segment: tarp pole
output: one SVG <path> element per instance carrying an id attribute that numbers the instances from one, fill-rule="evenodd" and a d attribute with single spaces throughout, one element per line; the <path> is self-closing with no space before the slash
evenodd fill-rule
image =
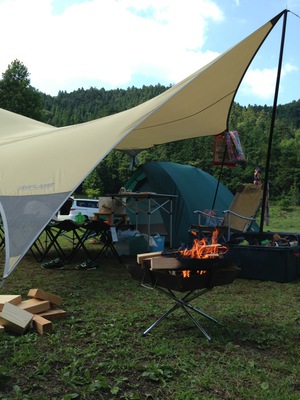
<path id="1" fill-rule="evenodd" d="M 270 132 L 269 136 L 267 156 L 265 168 L 265 172 L 264 187 L 262 203 L 261 211 L 260 228 L 260 232 L 263 232 L 264 220 L 266 204 L 266 201 L 268 193 L 268 185 L 270 164 L 271 152 L 273 138 L 273 134 L 276 115 L 277 109 L 277 102 L 279 89 L 283 55 L 286 28 L 287 14 L 288 10 L 285 10 L 283 16 L 284 14 L 281 42 L 279 58 L 276 83 L 275 90 L 273 105 L 272 115 L 270 127 Z"/>
<path id="2" fill-rule="evenodd" d="M 220 171 L 218 179 L 216 188 L 212 205 L 211 209 L 214 210 L 217 196 L 219 188 L 221 178 L 225 161 L 225 159 L 227 151 L 227 145 L 225 145 L 223 156 L 222 163 L 220 169 Z"/>

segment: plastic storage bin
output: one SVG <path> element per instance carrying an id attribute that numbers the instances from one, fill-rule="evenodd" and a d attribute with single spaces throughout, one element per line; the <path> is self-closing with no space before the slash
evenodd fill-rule
<path id="1" fill-rule="evenodd" d="M 300 234 L 286 233 L 280 233 L 280 237 L 286 237 L 292 245 L 280 246 L 270 246 L 266 245 L 273 239 L 274 232 L 269 232 L 265 233 L 253 233 L 235 234 L 231 236 L 231 240 L 229 244 L 229 250 L 225 255 L 236 260 L 237 265 L 241 270 L 238 277 L 240 278 L 261 280 L 263 281 L 288 282 L 296 280 L 300 278 Z"/>
<path id="2" fill-rule="evenodd" d="M 128 238 L 129 242 L 129 253 L 130 255 L 134 255 L 146 253 L 148 252 L 148 242 L 146 238 L 142 235 L 136 234 L 138 235 L 133 236 Z"/>
<path id="3" fill-rule="evenodd" d="M 165 236 L 161 236 L 158 234 L 153 234 L 151 235 L 156 244 L 156 246 L 150 246 L 150 252 L 164 251 L 165 241 Z"/>

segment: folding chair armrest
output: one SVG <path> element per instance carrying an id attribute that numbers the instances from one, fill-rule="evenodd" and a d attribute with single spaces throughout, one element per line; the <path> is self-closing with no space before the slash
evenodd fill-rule
<path id="1" fill-rule="evenodd" d="M 231 214 L 239 218 L 244 219 L 250 221 L 255 221 L 255 218 L 251 217 L 249 217 L 243 216 L 230 210 L 224 210 L 223 213 L 226 214 L 226 213 Z"/>
<path id="2" fill-rule="evenodd" d="M 249 225 L 250 221 L 255 221 L 255 218 L 251 217 L 247 217 L 234 212 L 230 210 L 224 210 L 223 212 L 225 216 L 228 214 L 228 219 L 227 223 L 228 227 L 227 232 L 227 240 L 230 240 L 231 231 L 230 216 L 232 215 L 238 218 L 243 219 L 248 221 L 247 226 Z"/>
<path id="3" fill-rule="evenodd" d="M 211 215 L 203 211 L 197 210 L 193 211 L 194 214 L 200 214 L 205 216 L 209 216 Z"/>
<path id="4" fill-rule="evenodd" d="M 223 218 L 216 216 L 218 215 L 213 215 L 204 211 L 198 210 L 194 210 L 193 213 L 198 215 L 198 224 L 200 227 L 201 223 L 201 216 L 203 216 L 207 218 L 207 219 L 211 219 L 217 222 L 219 222 L 215 225 L 220 225 L 222 223 L 223 219 Z"/>

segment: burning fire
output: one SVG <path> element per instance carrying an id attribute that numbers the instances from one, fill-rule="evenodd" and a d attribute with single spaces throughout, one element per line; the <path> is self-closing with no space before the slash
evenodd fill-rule
<path id="1" fill-rule="evenodd" d="M 204 238 L 200 240 L 196 238 L 194 239 L 192 249 L 185 249 L 180 251 L 182 257 L 191 258 L 203 259 L 219 257 L 227 252 L 228 248 L 225 246 L 220 245 L 217 241 L 218 235 L 218 230 L 214 230 L 212 237 L 212 243 L 207 245 L 207 240 L 208 239 Z M 194 236 L 197 234 L 193 232 Z"/>
<path id="2" fill-rule="evenodd" d="M 189 278 L 191 276 L 191 271 L 190 271 L 191 270 L 183 270 L 182 273 L 183 278 Z M 195 270 L 197 271 L 192 271 L 192 272 L 197 273 L 195 274 L 203 275 L 207 273 L 207 271 L 205 270 Z"/>
<path id="3" fill-rule="evenodd" d="M 220 245 L 217 241 L 218 237 L 218 230 L 215 230 L 212 235 L 211 244 L 207 244 L 207 238 L 200 239 L 194 238 L 193 245 L 191 249 L 185 249 L 180 251 L 181 256 L 187 258 L 206 259 L 217 258 L 224 254 L 228 251 L 228 247 Z M 185 270 L 181 272 L 184 278 L 188 278 L 192 275 L 190 270 Z M 192 271 L 193 272 L 202 275 L 206 274 L 208 272 L 205 270 Z M 195 232 L 192 233 L 196 236 Z"/>

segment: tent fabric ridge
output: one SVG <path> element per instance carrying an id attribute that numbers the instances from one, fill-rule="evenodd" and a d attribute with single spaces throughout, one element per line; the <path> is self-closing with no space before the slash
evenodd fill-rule
<path id="1" fill-rule="evenodd" d="M 235 92 L 234 90 L 220 98 L 206 107 L 194 113 L 188 115 L 181 118 L 171 120 L 160 124 L 156 124 L 150 125 L 140 128 L 135 128 L 138 130 L 148 129 L 150 128 L 162 126 L 170 124 L 188 119 L 205 111 L 217 104 L 219 102 L 230 96 L 231 94 Z"/>
<path id="2" fill-rule="evenodd" d="M 164 126 L 184 120 L 199 114 L 204 111 L 212 107 L 218 103 L 231 95 L 237 91 L 235 89 L 225 95 L 201 110 L 199 111 L 184 117 L 164 122 L 160 124 L 156 124 L 145 126 L 141 128 L 134 128 L 137 130 L 143 131 L 141 130 L 157 127 Z M 177 94 L 185 88 L 191 84 L 190 77 L 199 74 L 205 70 L 211 65 L 215 64 L 222 57 L 222 53 L 221 55 L 214 60 L 213 60 L 208 64 L 186 79 L 185 84 L 176 92 L 164 102 L 160 106 L 160 107 L 168 102 Z M 249 61 L 248 65 L 237 86 L 238 88 L 247 70 L 253 59 L 259 50 L 261 46 L 269 34 L 271 30 L 271 28 L 268 33 L 257 49 L 254 53 L 252 58 Z M 275 26 L 278 21 L 285 11 L 285 9 L 270 21 L 272 27 Z M 156 108 L 144 118 L 144 121 L 148 118 L 155 112 L 157 108 Z M 244 42 L 247 38 L 243 39 L 238 45 Z M 233 48 L 231 48 L 223 54 L 225 54 L 230 51 Z M 141 122 L 136 126 L 140 125 L 143 121 L 139 121 Z"/>

